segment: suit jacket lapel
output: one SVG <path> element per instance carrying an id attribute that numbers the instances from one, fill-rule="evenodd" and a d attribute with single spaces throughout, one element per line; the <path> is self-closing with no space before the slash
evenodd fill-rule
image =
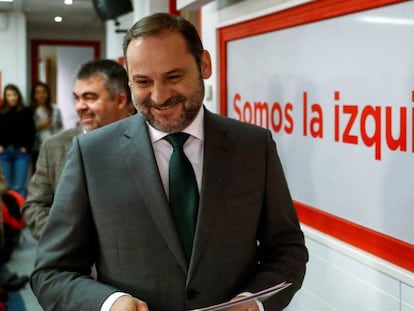
<path id="1" fill-rule="evenodd" d="M 72 145 L 72 141 L 74 137 L 81 134 L 82 132 L 82 128 L 80 127 L 78 127 L 71 130 L 70 131 L 72 132 L 67 132 L 65 139 L 69 141 L 69 143 L 67 143 L 63 144 L 64 152 L 65 150 L 64 154 L 67 155 Z M 66 157 L 65 155 L 64 160 L 66 163 Z"/>
<path id="2" fill-rule="evenodd" d="M 187 272 L 187 266 L 183 251 L 180 243 L 170 211 L 168 202 L 158 171 L 158 169 L 154 155 L 152 145 L 150 141 L 146 124 L 143 118 L 139 115 L 133 117 L 133 119 L 123 136 L 127 138 L 121 148 L 124 155 L 126 163 L 130 163 L 130 172 L 140 194 L 145 203 L 147 208 L 152 216 L 153 220 L 158 228 L 170 250 L 185 273 Z"/>
<path id="3" fill-rule="evenodd" d="M 211 237 L 212 230 L 211 229 L 215 222 L 217 212 L 221 205 L 220 200 L 225 187 L 225 179 L 223 174 L 226 170 L 229 153 L 232 148 L 231 142 L 227 138 L 227 127 L 222 121 L 221 123 L 219 118 L 205 109 L 204 126 L 204 140 L 205 138 L 204 149 L 203 176 L 200 197 L 200 202 L 193 252 L 193 256 L 190 264 L 187 282 L 190 280 L 199 262 L 203 252 L 207 247 L 209 243 L 214 242 L 214 237 Z M 217 178 L 217 176 L 223 176 L 223 178 Z"/>

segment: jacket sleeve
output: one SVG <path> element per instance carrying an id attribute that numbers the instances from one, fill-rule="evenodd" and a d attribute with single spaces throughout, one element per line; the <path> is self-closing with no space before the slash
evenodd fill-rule
<path id="1" fill-rule="evenodd" d="M 36 168 L 35 172 L 30 180 L 28 187 L 28 193 L 27 198 L 22 208 L 22 213 L 26 224 L 35 239 L 39 240 L 44 228 L 54 197 L 54 187 L 50 178 L 49 170 L 53 169 L 49 163 L 48 154 L 48 142 L 45 142 L 40 149 L 39 156 L 36 163 Z"/>
<path id="2" fill-rule="evenodd" d="M 268 141 L 266 165 L 266 181 L 263 208 L 258 239 L 259 249 L 258 268 L 251 283 L 248 283 L 247 291 L 254 292 L 263 289 L 263 284 L 273 285 L 284 281 L 291 282 L 292 285 L 264 302 L 265 310 L 281 310 L 288 305 L 294 295 L 300 288 L 304 278 L 308 256 L 307 249 L 305 245 L 304 236 L 299 224 L 297 216 L 279 157 L 277 153 L 276 145 L 269 131 L 268 136 Z"/>
<path id="3" fill-rule="evenodd" d="M 99 243 L 93 221 L 87 197 L 87 189 L 82 160 L 77 136 L 73 141 L 71 150 L 68 155 L 65 167 L 60 178 L 53 203 L 45 228 L 38 245 L 34 270 L 31 276 L 31 287 L 39 302 L 45 311 L 60 310 L 98 310 L 106 298 L 116 290 L 110 286 L 95 281 L 91 276 L 91 268 L 97 259 L 96 248 Z"/>

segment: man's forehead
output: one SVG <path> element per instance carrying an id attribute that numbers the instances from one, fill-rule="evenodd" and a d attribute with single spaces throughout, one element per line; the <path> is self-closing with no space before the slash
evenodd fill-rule
<path id="1" fill-rule="evenodd" d="M 103 78 L 100 74 L 93 74 L 93 75 L 78 77 L 75 81 L 75 83 L 81 84 L 100 83 L 102 82 Z"/>
<path id="2" fill-rule="evenodd" d="M 105 88 L 100 84 L 78 83 L 80 84 L 75 84 L 75 86 L 73 90 L 73 94 L 77 96 L 82 96 L 94 94 L 102 94 L 105 90 Z"/>
<path id="3" fill-rule="evenodd" d="M 94 75 L 86 78 L 76 79 L 75 82 L 75 88 L 78 87 L 99 87 L 103 85 L 104 85 L 104 81 L 102 77 L 98 75 Z"/>
<path id="4" fill-rule="evenodd" d="M 142 49 L 142 53 L 148 51 L 148 54 L 152 55 L 148 50 L 148 48 L 153 48 L 157 51 L 160 46 L 164 49 L 171 49 L 175 51 L 182 51 L 187 50 L 187 45 L 185 39 L 182 34 L 176 31 L 163 31 L 163 32 L 155 34 L 136 37 L 137 38 L 132 38 L 128 45 L 126 51 L 127 59 L 129 54 L 137 49 Z"/>

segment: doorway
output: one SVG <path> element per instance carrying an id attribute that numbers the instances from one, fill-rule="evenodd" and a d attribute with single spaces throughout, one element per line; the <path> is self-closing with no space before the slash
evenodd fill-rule
<path id="1" fill-rule="evenodd" d="M 62 114 L 64 128 L 74 128 L 77 124 L 77 117 L 72 98 L 72 89 L 75 75 L 78 65 L 90 60 L 100 58 L 100 41 L 73 41 L 51 40 L 31 40 L 31 85 L 37 81 L 42 81 L 48 84 L 51 90 L 52 101 L 58 104 Z"/>

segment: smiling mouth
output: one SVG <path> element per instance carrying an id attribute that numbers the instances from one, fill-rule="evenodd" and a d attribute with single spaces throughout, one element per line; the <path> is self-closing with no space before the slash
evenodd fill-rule
<path id="1" fill-rule="evenodd" d="M 186 99 L 184 98 L 186 97 L 179 96 L 177 97 L 175 97 L 171 98 L 161 105 L 157 105 L 153 102 L 151 102 L 151 107 L 160 111 L 168 110 L 181 103 L 184 103 Z"/>
<path id="2" fill-rule="evenodd" d="M 91 122 L 93 120 L 93 116 L 89 115 L 83 115 L 83 117 L 82 115 L 80 119 L 81 121 L 82 122 Z"/>
<path id="3" fill-rule="evenodd" d="M 175 103 L 170 103 L 166 105 L 158 106 L 151 105 L 153 106 L 151 107 L 160 111 L 167 110 L 173 107 L 179 103 L 180 102 L 173 102 Z"/>

